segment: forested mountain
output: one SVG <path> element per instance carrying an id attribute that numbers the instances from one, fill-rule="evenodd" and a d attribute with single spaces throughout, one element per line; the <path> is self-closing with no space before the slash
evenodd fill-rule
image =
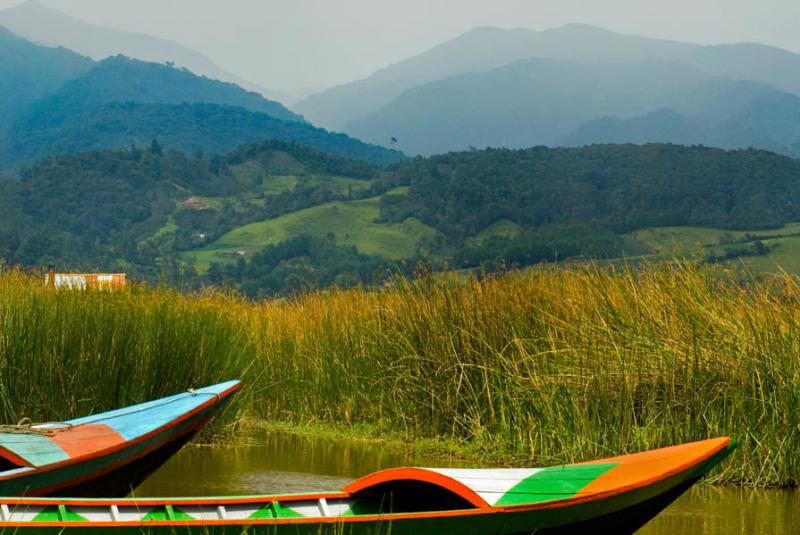
<path id="1" fill-rule="evenodd" d="M 385 164 L 402 159 L 402 154 L 313 127 L 281 105 L 234 85 L 197 76 L 184 69 L 117 56 L 92 65 L 89 60 L 60 49 L 49 49 L 15 39 L 10 42 L 39 54 L 59 52 L 76 61 L 83 71 L 76 68 L 68 71 L 73 78 L 65 82 L 66 74 L 40 91 L 39 99 L 24 106 L 10 106 L 5 121 L 12 123 L 0 135 L 0 167 L 11 168 L 56 154 L 144 145 L 156 137 L 167 146 L 190 152 L 200 150 L 210 155 L 224 153 L 240 145 L 266 139 L 302 142 L 328 152 Z M 19 86 L 12 71 L 5 82 L 11 88 Z M 0 45 L 0 53 L 6 49 L 13 54 L 14 48 Z"/>
<path id="2" fill-rule="evenodd" d="M 290 121 L 303 121 L 302 117 L 291 112 L 279 103 L 268 100 L 256 93 L 247 91 L 236 85 L 199 76 L 188 70 L 163 64 L 145 62 L 121 56 L 115 56 L 96 63 L 86 74 L 68 82 L 54 94 L 33 106 L 26 115 L 33 118 L 43 115 L 66 115 L 112 102 L 156 103 L 161 104 L 208 103 L 241 107 L 251 111 L 267 114 L 275 118 Z"/>
<path id="3" fill-rule="evenodd" d="M 424 85 L 408 91 L 368 118 L 351 123 L 349 130 L 353 135 L 375 143 L 383 143 L 394 136 L 398 141 L 397 146 L 408 153 L 425 155 L 475 147 L 499 147 L 520 148 L 538 145 L 567 146 L 612 142 L 702 144 L 725 148 L 757 147 L 792 154 L 794 144 L 800 143 L 800 97 L 762 83 L 715 76 L 685 64 L 655 60 L 633 62 L 583 62 L 543 59 L 519 61 L 491 71 L 460 75 Z"/>
<path id="4" fill-rule="evenodd" d="M 33 42 L 49 46 L 64 47 L 99 61 L 112 56 L 121 55 L 145 61 L 159 63 L 171 62 L 180 67 L 186 68 L 199 75 L 236 84 L 274 99 L 278 96 L 269 91 L 230 73 L 226 72 L 201 53 L 165 39 L 142 34 L 95 26 L 48 7 L 35 0 L 28 0 L 20 4 L 0 11 L 0 25 L 4 26 L 20 36 Z"/>
<path id="5" fill-rule="evenodd" d="M 38 114 L 14 126 L 5 140 L 0 140 L 0 165 L 13 166 L 23 162 L 31 162 L 56 154 L 66 154 L 83 151 L 147 145 L 151 139 L 158 138 L 166 146 L 193 153 L 198 152 L 211 156 L 224 153 L 240 145 L 258 140 L 275 140 L 304 143 L 329 153 L 381 164 L 393 163 L 404 158 L 401 153 L 365 143 L 345 135 L 333 133 L 300 122 L 279 120 L 265 114 L 250 112 L 242 108 L 209 104 L 146 104 L 130 103 L 113 103 L 87 109 L 67 110 L 63 108 L 54 116 Z"/>
<path id="6" fill-rule="evenodd" d="M 741 78 L 764 82 L 788 92 L 800 93 L 800 55 L 772 47 L 756 44 L 740 44 L 707 46 L 619 34 L 591 26 L 571 24 L 561 28 L 539 31 L 521 29 L 509 30 L 487 27 L 475 28 L 424 53 L 380 70 L 368 78 L 328 90 L 299 103 L 296 108 L 315 124 L 349 132 L 349 123 L 372 115 L 410 89 L 455 75 L 492 70 L 516 61 L 534 58 L 575 61 L 634 62 L 651 59 L 684 63 L 712 74 L 736 79 Z"/>
<path id="7" fill-rule="evenodd" d="M 58 89 L 67 81 L 86 73 L 92 66 L 92 60 L 62 48 L 51 48 L 41 47 L 22 39 L 0 26 L 0 137 L 12 122 L 30 105 L 43 96 Z"/>
<path id="8" fill-rule="evenodd" d="M 223 157 L 209 159 L 166 150 L 156 141 L 145 148 L 77 154 L 43 161 L 25 170 L 19 180 L 0 182 L 0 256 L 8 262 L 76 269 L 123 269 L 138 277 L 233 285 L 253 296 L 334 284 L 374 283 L 425 260 L 435 266 L 464 267 L 519 265 L 577 257 L 606 258 L 649 253 L 648 244 L 631 238 L 629 233 L 662 227 L 696 226 L 740 232 L 744 237 L 766 231 L 779 236 L 782 224 L 800 221 L 800 161 L 756 149 L 734 151 L 660 144 L 594 146 L 577 149 L 493 149 L 414 159 L 384 168 L 332 156 L 305 146 L 275 142 L 244 146 Z M 745 246 L 742 252 L 714 251 L 712 255 L 751 254 Z M 770 248 L 761 244 L 753 254 L 764 254 Z"/>

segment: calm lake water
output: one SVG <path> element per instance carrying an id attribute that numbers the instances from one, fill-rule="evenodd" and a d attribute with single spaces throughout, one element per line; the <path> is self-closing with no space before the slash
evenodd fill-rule
<path id="1" fill-rule="evenodd" d="M 404 455 L 393 447 L 383 447 L 361 443 L 345 443 L 313 437 L 273 433 L 265 433 L 251 438 L 248 444 L 231 447 L 188 447 L 181 451 L 137 490 L 136 496 L 235 495 L 283 493 L 311 490 L 336 490 L 357 477 L 379 469 L 405 465 L 428 466 L 474 467 L 469 463 Z M 639 532 L 644 535 L 705 534 L 800 534 L 800 492 L 696 486 Z"/>

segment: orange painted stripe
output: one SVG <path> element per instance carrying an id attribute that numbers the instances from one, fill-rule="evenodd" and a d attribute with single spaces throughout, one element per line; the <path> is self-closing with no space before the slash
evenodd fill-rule
<path id="1" fill-rule="evenodd" d="M 52 436 L 51 440 L 63 449 L 70 458 L 75 458 L 101 451 L 107 448 L 111 448 L 125 442 L 124 437 L 106 424 L 85 424 L 66 431 L 59 432 Z"/>
<path id="2" fill-rule="evenodd" d="M 2 457 L 14 464 L 20 467 L 33 467 L 33 465 L 25 459 L 21 457 L 12 451 L 3 446 L 0 446 L 0 457 Z"/>
<path id="3" fill-rule="evenodd" d="M 467 486 L 452 478 L 430 470 L 415 468 L 394 468 L 380 471 L 357 480 L 346 486 L 343 491 L 351 494 L 355 494 L 362 490 L 384 483 L 408 480 L 430 483 L 446 489 L 463 498 L 476 507 L 481 508 L 487 508 L 491 506 L 473 490 Z"/>
<path id="4" fill-rule="evenodd" d="M 730 443 L 730 438 L 720 438 L 692 443 L 606 459 L 583 464 L 616 462 L 620 463 L 581 490 L 580 495 L 594 494 L 617 493 L 629 488 L 648 485 L 693 466 L 727 447 Z"/>

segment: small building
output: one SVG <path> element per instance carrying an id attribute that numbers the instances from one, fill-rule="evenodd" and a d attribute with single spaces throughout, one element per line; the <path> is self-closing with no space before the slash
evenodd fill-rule
<path id="1" fill-rule="evenodd" d="M 209 207 L 200 197 L 192 196 L 182 201 L 182 206 L 186 209 L 199 211 L 208 209 Z"/>
<path id="2" fill-rule="evenodd" d="M 107 274 L 67 274 L 48 272 L 45 276 L 45 285 L 57 288 L 61 288 L 83 290 L 92 289 L 109 290 L 118 289 L 125 286 L 127 281 L 125 273 Z"/>

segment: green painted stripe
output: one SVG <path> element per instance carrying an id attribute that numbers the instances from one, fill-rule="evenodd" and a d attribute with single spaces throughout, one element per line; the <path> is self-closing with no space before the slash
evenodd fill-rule
<path id="1" fill-rule="evenodd" d="M 292 509 L 288 507 L 281 506 L 279 502 L 274 502 L 274 506 L 277 518 L 301 518 L 305 516 Z"/>
<path id="2" fill-rule="evenodd" d="M 301 518 L 305 516 L 288 507 L 281 506 L 279 502 L 271 502 L 261 508 L 248 517 L 250 519 L 260 519 L 283 518 Z"/>
<path id="3" fill-rule="evenodd" d="M 497 501 L 496 505 L 503 506 L 536 503 L 553 500 L 570 498 L 574 496 L 589 484 L 620 463 L 596 463 L 598 464 L 574 465 L 546 468 L 521 481 L 507 492 Z"/>
<path id="4" fill-rule="evenodd" d="M 272 503 L 268 503 L 256 511 L 247 518 L 252 519 L 268 519 L 275 518 L 273 512 Z"/>
<path id="5" fill-rule="evenodd" d="M 194 518 L 186 513 L 170 505 L 156 508 L 151 511 L 142 518 L 142 521 L 158 521 L 181 520 L 194 520 Z"/>
<path id="6" fill-rule="evenodd" d="M 57 505 L 59 506 L 48 507 L 44 509 L 33 518 L 31 522 L 83 522 L 88 520 L 86 518 L 68 509 L 63 505 Z"/>

